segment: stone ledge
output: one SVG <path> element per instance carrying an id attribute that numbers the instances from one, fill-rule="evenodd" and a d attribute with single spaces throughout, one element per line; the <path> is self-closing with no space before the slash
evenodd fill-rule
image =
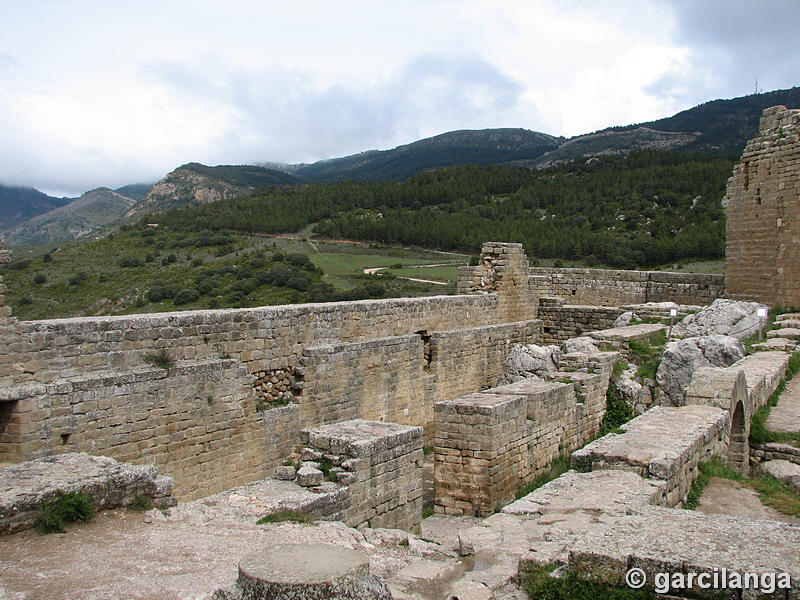
<path id="1" fill-rule="evenodd" d="M 71 453 L 47 457 L 0 468 L 0 535 L 31 528 L 43 502 L 50 498 L 58 491 L 87 493 L 92 497 L 95 510 L 103 510 L 124 506 L 137 494 L 145 494 L 159 507 L 173 506 L 175 502 L 171 494 L 173 482 L 171 477 L 159 475 L 155 466 L 118 462 L 105 456 L 94 456 L 84 453 Z"/>

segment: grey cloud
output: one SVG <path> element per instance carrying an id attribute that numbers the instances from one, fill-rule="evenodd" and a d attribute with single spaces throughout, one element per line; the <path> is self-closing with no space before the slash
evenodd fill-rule
<path id="1" fill-rule="evenodd" d="M 219 141 L 218 154 L 214 161 L 311 160 L 345 154 L 371 148 L 387 147 L 415 139 L 432 128 L 439 132 L 457 128 L 497 126 L 503 112 L 515 108 L 524 87 L 486 61 L 473 57 L 448 57 L 424 55 L 418 57 L 400 71 L 379 84 L 359 89 L 336 85 L 318 91 L 312 88 L 308 74 L 273 66 L 254 73 L 225 66 L 214 60 L 191 66 L 169 63 L 148 66 L 148 75 L 175 90 L 188 101 L 198 98 L 213 99 L 223 105 L 234 107 L 241 118 Z"/>
<path id="2" fill-rule="evenodd" d="M 692 62 L 700 75 L 698 82 L 716 81 L 716 86 L 704 90 L 706 100 L 709 93 L 729 97 L 746 94 L 752 91 L 755 76 L 759 78 L 760 86 L 767 90 L 794 86 L 800 73 L 800 54 L 797 50 L 797 27 L 800 22 L 800 3 L 795 0 L 729 0 L 718 2 L 691 0 L 672 0 L 671 4 L 677 23 L 678 39 L 692 50 Z"/>

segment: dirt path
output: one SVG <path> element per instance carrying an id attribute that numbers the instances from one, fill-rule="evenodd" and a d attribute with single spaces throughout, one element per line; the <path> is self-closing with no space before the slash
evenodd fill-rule
<path id="1" fill-rule="evenodd" d="M 792 516 L 783 514 L 772 508 L 762 503 L 757 492 L 741 483 L 726 479 L 713 477 L 705 488 L 698 511 L 709 514 L 722 514 L 753 519 L 780 521 L 800 526 L 800 519 Z"/>
<path id="2" fill-rule="evenodd" d="M 800 377 L 794 377 L 787 385 L 780 397 L 777 406 L 771 408 L 766 424 L 767 429 L 776 432 L 795 432 L 800 431 Z"/>
<path id="3" fill-rule="evenodd" d="M 418 278 L 398 276 L 397 278 L 418 282 L 427 283 L 438 285 L 447 285 L 450 283 L 444 281 Z M 444 266 L 452 266 L 454 263 L 439 263 L 435 264 L 409 265 L 404 265 L 403 268 L 426 268 Z M 379 271 L 393 268 L 384 266 L 385 267 L 375 267 L 363 269 L 363 273 L 369 275 L 376 275 Z"/>

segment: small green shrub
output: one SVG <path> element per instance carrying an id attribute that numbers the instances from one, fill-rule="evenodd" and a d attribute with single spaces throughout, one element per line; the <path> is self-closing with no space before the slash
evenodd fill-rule
<path id="1" fill-rule="evenodd" d="M 602 436 L 612 432 L 620 432 L 620 426 L 632 419 L 634 415 L 633 410 L 630 406 L 620 395 L 615 385 L 612 383 L 607 390 L 606 399 L 606 411 L 601 422 L 599 435 Z"/>
<path id="2" fill-rule="evenodd" d="M 47 276 L 42 273 L 36 273 L 33 278 L 33 282 L 38 285 L 44 284 L 47 280 Z"/>
<path id="3" fill-rule="evenodd" d="M 42 534 L 65 532 L 64 525 L 71 522 L 91 520 L 94 514 L 93 501 L 89 494 L 82 492 L 64 492 L 58 489 L 52 499 L 43 502 L 41 513 L 34 522 L 35 528 Z"/>
<path id="4" fill-rule="evenodd" d="M 162 369 L 169 370 L 174 366 L 174 361 L 168 354 L 164 348 L 160 350 L 146 353 L 143 359 L 145 362 Z"/>
<path id="5" fill-rule="evenodd" d="M 621 375 L 628 367 L 628 362 L 621 360 L 619 360 L 614 363 L 613 368 L 611 379 L 614 380 L 618 379 Z"/>
<path id="6" fill-rule="evenodd" d="M 282 510 L 266 515 L 258 520 L 256 523 L 260 525 L 261 524 L 285 522 L 310 523 L 314 521 L 314 518 L 310 515 L 304 514 L 294 510 L 290 510 Z"/>
<path id="7" fill-rule="evenodd" d="M 126 507 L 130 510 L 142 512 L 147 511 L 153 508 L 152 500 L 144 494 L 140 493 L 133 497 Z"/>

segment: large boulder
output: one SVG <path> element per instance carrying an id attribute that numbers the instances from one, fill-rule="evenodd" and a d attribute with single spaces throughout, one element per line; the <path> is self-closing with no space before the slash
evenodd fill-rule
<path id="1" fill-rule="evenodd" d="M 532 376 L 545 377 L 559 370 L 559 362 L 561 351 L 559 347 L 554 345 L 546 346 L 531 345 L 519 345 L 513 348 L 505 362 L 504 379 L 514 381 Z"/>
<path id="2" fill-rule="evenodd" d="M 632 310 L 624 312 L 612 323 L 611 328 L 616 328 L 623 327 L 627 326 L 631 324 L 633 320 L 638 318 Z"/>
<path id="3" fill-rule="evenodd" d="M 692 337 L 668 343 L 656 375 L 656 382 L 663 395 L 662 404 L 681 406 L 685 405 L 685 393 L 693 374 L 698 368 L 711 366 L 726 367 L 745 357 L 746 353 L 741 341 L 731 336 L 714 335 L 708 336 Z"/>
<path id="4" fill-rule="evenodd" d="M 759 332 L 760 321 L 757 315 L 758 308 L 767 308 L 763 304 L 725 299 L 717 299 L 710 306 L 706 306 L 697 313 L 688 315 L 673 326 L 672 336 L 685 338 L 697 336 L 724 335 L 743 339 Z"/>
<path id="5" fill-rule="evenodd" d="M 563 342 L 562 347 L 563 351 L 565 354 L 577 352 L 592 353 L 600 351 L 596 345 L 596 340 L 590 337 L 583 336 L 581 337 L 572 338 Z"/>
<path id="6" fill-rule="evenodd" d="M 614 378 L 613 383 L 620 397 L 634 409 L 639 402 L 643 386 L 635 379 L 637 370 L 636 364 L 628 364 L 627 368 L 615 379 Z"/>

